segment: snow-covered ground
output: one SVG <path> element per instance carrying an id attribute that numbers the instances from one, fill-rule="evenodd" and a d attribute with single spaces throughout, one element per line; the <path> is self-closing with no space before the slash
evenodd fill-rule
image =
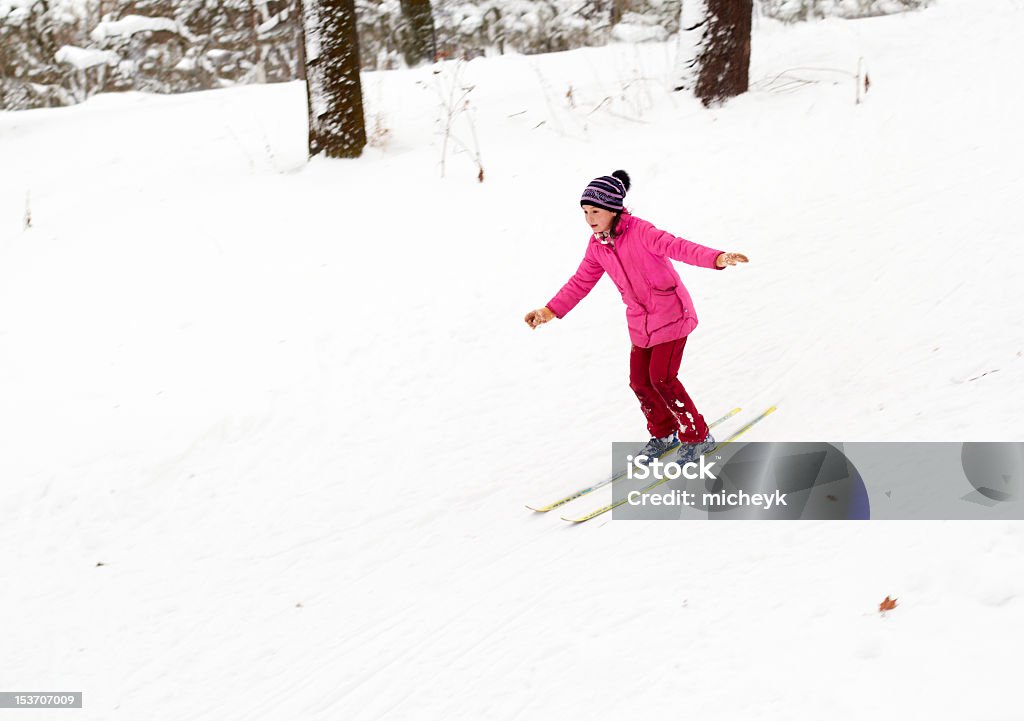
<path id="1" fill-rule="evenodd" d="M 1024 527 L 1019 523 L 652 523 L 597 520 L 576 528 L 522 506 L 550 500 L 605 473 L 611 440 L 645 440 L 644 422 L 626 380 L 629 345 L 620 299 L 607 279 L 568 317 L 530 332 L 521 317 L 546 302 L 577 266 L 588 238 L 577 200 L 590 178 L 623 167 L 634 177 L 627 203 L 639 215 L 683 237 L 750 256 L 750 265 L 720 273 L 680 266 L 702 321 L 687 347 L 681 377 L 706 415 L 779 403 L 780 410 L 746 436 L 751 440 L 1024 440 L 1024 298 L 1021 293 L 1024 98 L 1019 65 L 1024 9 L 1020 0 L 943 0 L 924 12 L 866 20 L 754 26 L 751 92 L 715 110 L 667 91 L 674 59 L 671 42 L 475 60 L 464 67 L 485 182 L 467 153 L 450 155 L 440 180 L 439 88 L 453 81 L 453 65 L 364 76 L 368 118 L 389 132 L 358 161 L 305 160 L 305 91 L 299 83 L 163 97 L 134 94 L 98 96 L 75 108 L 0 114 L 0 616 L 4 623 L 0 691 L 85 691 L 83 711 L 34 711 L 42 719 L 576 719 L 1017 719 L 1017 659 L 1024 634 Z M 853 78 L 861 57 L 872 81 L 865 103 L 856 106 Z M 454 132 L 470 148 L 475 142 L 462 114 Z M 610 497 L 597 492 L 569 508 L 587 510 Z M 876 608 L 887 594 L 901 604 L 883 617 Z"/>

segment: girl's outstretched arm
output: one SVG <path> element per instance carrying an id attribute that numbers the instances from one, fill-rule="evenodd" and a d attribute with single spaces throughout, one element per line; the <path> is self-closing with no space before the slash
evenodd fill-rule
<path id="1" fill-rule="evenodd" d="M 716 269 L 722 269 L 715 262 L 722 252 L 673 235 L 657 228 L 648 222 L 643 220 L 640 235 L 641 239 L 648 249 L 657 254 L 692 265 Z"/>
<path id="2" fill-rule="evenodd" d="M 575 273 L 546 305 L 558 318 L 562 318 L 580 302 L 592 289 L 604 274 L 604 269 L 601 265 L 593 256 L 591 250 L 594 244 L 589 244 L 585 255 L 580 265 Z"/>

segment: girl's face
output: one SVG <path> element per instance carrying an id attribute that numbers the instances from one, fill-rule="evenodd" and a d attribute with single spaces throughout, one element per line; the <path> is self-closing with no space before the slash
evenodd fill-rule
<path id="1" fill-rule="evenodd" d="M 586 222 L 590 227 L 593 233 L 609 232 L 615 213 L 611 211 L 591 205 L 582 205 L 583 210 Z"/>

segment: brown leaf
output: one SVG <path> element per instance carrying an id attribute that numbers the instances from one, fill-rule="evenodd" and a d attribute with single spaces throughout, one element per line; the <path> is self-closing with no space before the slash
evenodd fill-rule
<path id="1" fill-rule="evenodd" d="M 897 599 L 891 598 L 887 595 L 884 600 L 880 603 L 879 608 L 879 612 L 883 612 L 888 611 L 894 609 L 897 605 Z"/>

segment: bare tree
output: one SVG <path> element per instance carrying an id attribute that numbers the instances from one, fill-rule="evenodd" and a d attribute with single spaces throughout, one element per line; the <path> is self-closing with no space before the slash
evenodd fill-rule
<path id="1" fill-rule="evenodd" d="M 296 59 L 294 71 L 294 78 L 301 80 L 306 81 L 306 60 L 303 4 L 302 0 L 291 0 L 294 4 L 293 17 L 297 18 L 293 24 L 294 30 L 294 42 L 296 49 Z"/>
<path id="2" fill-rule="evenodd" d="M 627 7 L 627 0 L 612 0 L 610 11 L 610 25 L 614 26 L 620 23 L 623 15 Z"/>
<path id="3" fill-rule="evenodd" d="M 403 35 L 402 52 L 408 65 L 413 66 L 421 62 L 434 62 L 436 53 L 435 29 L 431 5 L 429 0 L 400 0 L 400 5 L 405 24 Z"/>
<path id="4" fill-rule="evenodd" d="M 309 156 L 323 152 L 329 157 L 355 158 L 360 155 L 367 142 L 359 70 L 359 52 L 354 0 L 303 0 L 309 130 Z"/>
<path id="5" fill-rule="evenodd" d="M 752 0 L 682 0 L 679 40 L 678 80 L 675 90 L 690 90 L 707 106 L 746 92 L 748 88 L 752 9 Z"/>

